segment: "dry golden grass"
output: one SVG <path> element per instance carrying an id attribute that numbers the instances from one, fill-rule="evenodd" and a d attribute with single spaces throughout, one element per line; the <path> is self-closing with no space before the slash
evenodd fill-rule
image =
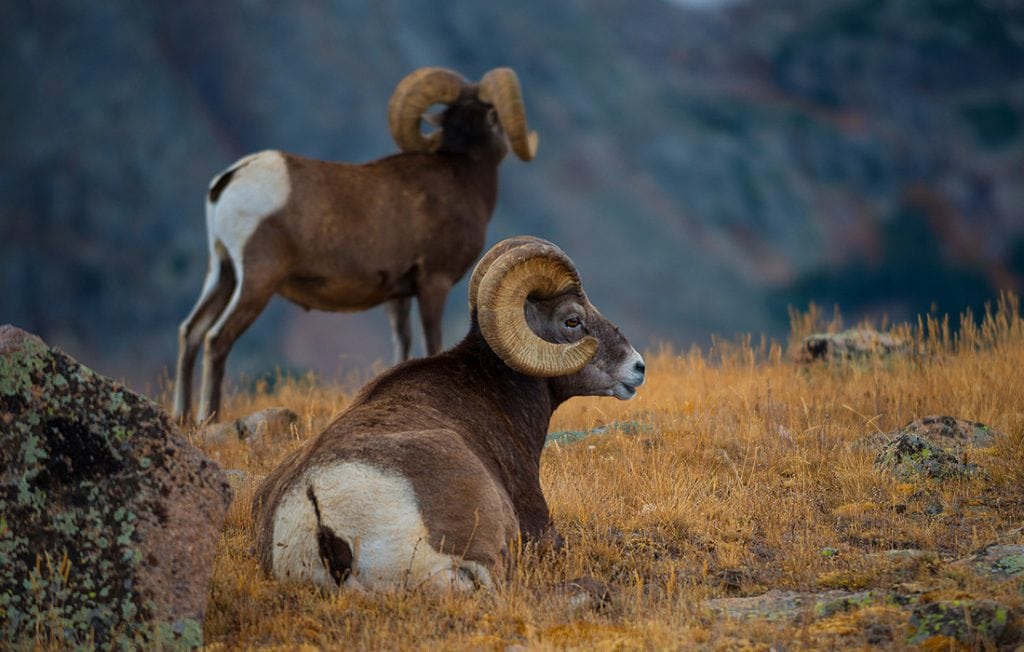
<path id="1" fill-rule="evenodd" d="M 247 470 L 251 479 L 237 487 L 214 570 L 204 635 L 211 648 L 503 649 L 520 644 L 530 649 L 586 648 L 810 649 L 864 647 L 868 625 L 889 627 L 898 648 L 906 638 L 908 610 L 881 605 L 802 622 L 735 621 L 709 615 L 700 602 L 709 598 L 756 595 L 771 589 L 814 591 L 902 586 L 926 592 L 925 599 L 992 598 L 1021 614 L 1024 600 L 1018 583 L 980 579 L 948 563 L 990 542 L 1024 543 L 1024 326 L 1016 299 L 1007 296 L 988 316 L 962 318 L 958 328 L 932 318 L 893 330 L 914 342 L 914 355 L 906 359 L 802 367 L 776 344 L 719 343 L 709 352 L 648 351 L 649 380 L 632 402 L 574 398 L 555 413 L 551 431 L 581 431 L 616 422 L 629 426 L 545 449 L 541 475 L 554 520 L 568 543 L 563 553 L 541 557 L 525 550 L 512 580 L 494 594 L 439 595 L 403 592 L 381 595 L 323 594 L 311 588 L 281 585 L 261 574 L 255 561 L 249 505 L 256 481 L 287 453 L 314 435 L 347 405 L 352 392 L 318 385 L 312 378 L 282 383 L 276 391 L 231 396 L 225 409 L 228 419 L 279 404 L 300 414 L 298 428 L 259 455 L 241 441 L 206 450 L 226 468 Z M 872 467 L 873 453 L 850 444 L 868 434 L 890 431 L 930 413 L 978 420 L 1005 434 L 990 448 L 971 452 L 986 474 L 972 479 L 907 483 Z M 580 575 L 592 575 L 612 588 L 611 603 L 599 609 L 573 607 L 553 586 Z M 795 315 L 792 342 L 822 324 L 819 312 Z M 923 486 L 944 508 L 934 516 L 916 506 L 913 497 Z M 909 548 L 931 551 L 932 555 L 902 558 L 874 553 Z"/>

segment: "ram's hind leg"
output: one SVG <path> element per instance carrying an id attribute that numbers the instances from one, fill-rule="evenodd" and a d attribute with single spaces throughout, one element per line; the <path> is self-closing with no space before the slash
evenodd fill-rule
<path id="1" fill-rule="evenodd" d="M 230 298 L 235 285 L 235 275 L 229 259 L 222 247 L 216 245 L 211 253 L 209 265 L 201 294 L 192 311 L 180 325 L 178 342 L 179 350 L 176 367 L 173 402 L 173 417 L 178 420 L 186 419 L 191 410 L 191 392 L 195 359 L 205 334 L 226 306 Z"/>
<path id="2" fill-rule="evenodd" d="M 268 239 L 256 243 L 248 242 L 245 251 L 245 261 L 252 260 L 259 262 L 248 267 L 239 261 L 243 258 L 232 251 L 232 260 L 237 281 L 226 308 L 204 337 L 204 353 L 200 404 L 197 420 L 204 420 L 216 414 L 220 408 L 221 390 L 227 356 L 233 344 L 260 314 L 285 278 L 290 267 L 286 254 L 282 251 L 284 244 Z"/>
<path id="3" fill-rule="evenodd" d="M 393 362 L 397 364 L 409 359 L 411 350 L 411 334 L 410 321 L 411 297 L 404 297 L 391 300 L 386 304 L 392 329 L 393 354 Z"/>
<path id="4" fill-rule="evenodd" d="M 425 279 L 418 283 L 417 294 L 418 304 L 424 335 L 426 352 L 429 357 L 442 351 L 442 320 L 445 301 L 451 288 L 451 283 L 444 279 Z"/>

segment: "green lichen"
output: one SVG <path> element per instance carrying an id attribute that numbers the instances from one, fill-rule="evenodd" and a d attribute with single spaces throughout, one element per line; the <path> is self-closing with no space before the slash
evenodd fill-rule
<path id="1" fill-rule="evenodd" d="M 995 562 L 994 567 L 998 572 L 1008 575 L 1014 575 L 1024 573 L 1024 554 L 1017 554 L 1004 557 Z"/>
<path id="2" fill-rule="evenodd" d="M 201 644 L 201 626 L 196 620 L 168 625 L 153 622 L 153 605 L 143 603 L 134 586 L 143 556 L 137 541 L 141 513 L 149 513 L 148 497 L 160 495 L 152 470 L 169 428 L 165 417 L 153 404 L 126 391 L 35 340 L 27 340 L 0 358 L 0 411 L 6 423 L 0 434 L 0 468 L 7 469 L 0 484 L 0 621 L 0 640 L 14 649 L 31 648 L 41 635 L 56 648 L 141 649 L 191 647 Z"/>
<path id="3" fill-rule="evenodd" d="M 835 599 L 820 599 L 815 602 L 814 614 L 817 619 L 831 616 L 837 613 L 860 609 L 882 603 L 888 603 L 892 601 L 887 595 L 872 591 L 864 591 L 839 597 Z"/>
<path id="4" fill-rule="evenodd" d="M 32 377 L 34 373 L 42 371 L 44 367 L 45 346 L 37 341 L 29 339 L 23 342 L 20 349 L 5 357 L 0 357 L 0 395 L 9 396 L 20 396 L 27 400 L 31 400 Z"/>
<path id="5" fill-rule="evenodd" d="M 203 640 L 202 625 L 196 619 L 184 619 L 171 624 L 159 622 L 156 642 L 162 647 L 172 649 L 191 649 L 202 646 Z"/>
<path id="6" fill-rule="evenodd" d="M 972 477 L 980 471 L 977 465 L 967 462 L 956 455 L 937 446 L 914 434 L 902 433 L 887 444 L 875 459 L 876 466 L 889 469 L 898 477 L 905 480 L 913 480 L 919 478 L 930 478 L 939 480 L 956 477 Z"/>
<path id="7" fill-rule="evenodd" d="M 971 643 L 979 637 L 989 641 L 997 641 L 1005 632 L 1009 617 L 1008 610 L 1002 605 L 988 600 L 951 600 L 921 605 L 915 609 L 909 621 L 910 628 L 909 643 L 920 644 L 934 636 L 944 636 L 954 638 L 964 643 Z"/>

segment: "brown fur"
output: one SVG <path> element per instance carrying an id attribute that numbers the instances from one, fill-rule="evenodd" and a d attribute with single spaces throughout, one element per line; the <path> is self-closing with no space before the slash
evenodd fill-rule
<path id="1" fill-rule="evenodd" d="M 512 370 L 496 355 L 482 336 L 474 314 L 470 333 L 456 348 L 432 358 L 408 362 L 381 375 L 362 390 L 351 406 L 316 438 L 290 456 L 266 478 L 254 498 L 253 511 L 260 564 L 269 573 L 272 569 L 272 546 L 276 513 L 281 499 L 305 471 L 346 461 L 358 461 L 399 474 L 410 481 L 433 548 L 483 564 L 498 578 L 502 577 L 509 561 L 509 543 L 520 536 L 524 542 L 559 543 L 540 484 L 539 466 L 550 418 L 557 405 L 573 396 L 589 393 L 608 382 L 594 376 L 623 363 L 632 350 L 625 338 L 582 297 L 565 297 L 528 304 L 529 327 L 553 341 L 566 339 L 544 323 L 559 319 L 568 306 L 586 312 L 590 335 L 597 337 L 601 345 L 588 367 L 574 375 L 550 378 L 531 377 Z M 635 365 L 642 379 L 642 362 Z"/>
<path id="2" fill-rule="evenodd" d="M 488 123 L 489 107 L 471 98 L 451 106 L 443 113 L 443 141 L 436 152 L 404 152 L 364 164 L 325 162 L 284 153 L 291 188 L 286 205 L 263 221 L 247 241 L 241 263 L 243 268 L 241 298 L 219 333 L 206 338 L 206 332 L 225 309 L 236 282 L 234 274 L 222 274 L 215 289 L 202 299 L 180 329 L 174 401 L 175 417 L 184 418 L 191 410 L 191 380 L 197 351 L 205 339 L 203 383 L 199 421 L 216 415 L 227 355 L 236 339 L 250 326 L 276 292 L 302 307 L 333 311 L 358 311 L 387 302 L 396 336 L 396 362 L 410 357 L 409 315 L 411 298 L 417 298 L 428 354 L 436 354 L 442 347 L 441 321 L 449 289 L 464 275 L 481 251 L 497 196 L 497 169 L 508 148 L 500 127 Z M 232 171 L 217 179 L 209 194 L 214 202 L 232 182 Z M 210 265 L 224 264 L 227 253 L 221 246 Z"/>
<path id="3" fill-rule="evenodd" d="M 266 479 L 253 500 L 258 552 L 262 567 L 270 572 L 274 515 L 281 497 L 306 469 L 343 461 L 360 461 L 397 472 L 410 480 L 430 536 L 429 544 L 439 551 L 457 554 L 500 571 L 508 557 L 507 544 L 520 533 L 527 540 L 538 538 L 552 526 L 539 481 L 539 460 L 554 403 L 546 380 L 524 376 L 503 365 L 476 330 L 455 349 L 429 359 L 410 361 L 384 374 L 363 389 L 350 408 L 312 442 L 290 456 Z"/>
<path id="4" fill-rule="evenodd" d="M 559 404 L 576 395 L 606 395 L 630 399 L 644 380 L 644 361 L 620 332 L 587 299 L 579 284 L 550 296 L 530 296 L 530 288 L 545 288 L 544 277 L 521 280 L 509 273 L 510 265 L 529 265 L 543 258 L 552 263 L 547 273 L 555 276 L 568 271 L 578 280 L 572 261 L 553 244 L 535 238 L 519 237 L 500 242 L 480 261 L 470 291 L 509 282 L 498 289 L 526 298 L 518 328 L 527 329 L 546 346 L 562 344 L 565 350 L 586 339 L 597 345 L 583 367 L 566 367 L 562 375 L 543 377 L 520 373 L 522 358 L 500 358 L 473 309 L 470 332 L 456 348 L 431 358 L 405 363 L 377 377 L 360 392 L 351 406 L 319 435 L 284 460 L 259 487 L 252 505 L 260 564 L 268 572 L 274 572 L 275 546 L 305 545 L 294 538 L 305 536 L 295 525 L 293 510 L 281 522 L 278 513 L 284 498 L 304 490 L 300 482 L 316 483 L 319 475 L 366 465 L 409 482 L 429 546 L 439 553 L 483 565 L 493 579 L 502 579 L 510 558 L 509 545 L 516 540 L 543 545 L 560 544 L 541 488 L 539 466 L 551 415 Z M 332 512 L 322 514 L 311 496 L 319 530 L 328 522 L 336 529 L 320 536 L 319 546 L 332 572 L 348 563 L 348 569 L 358 574 L 359 554 L 343 555 L 358 545 L 358 533 L 353 535 L 348 523 L 388 521 L 395 506 L 381 503 L 379 494 L 348 513 L 348 503 L 367 498 L 346 485 L 354 476 L 332 476 L 347 488 L 333 494 L 330 485 L 320 484 L 319 492 L 331 495 Z M 374 545 L 400 545 L 402 536 L 391 533 Z M 335 535 L 353 537 L 347 548 L 332 542 Z M 493 298 L 471 304 L 482 310 L 493 310 Z M 275 529 L 280 522 L 288 524 L 275 544 Z M 364 562 L 369 569 L 381 555 Z M 521 268 L 539 274 L 536 265 Z"/>

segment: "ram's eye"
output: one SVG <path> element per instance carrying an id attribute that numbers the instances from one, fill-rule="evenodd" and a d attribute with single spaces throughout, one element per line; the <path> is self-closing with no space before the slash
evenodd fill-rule
<path id="1" fill-rule="evenodd" d="M 579 318 L 573 317 L 568 319 L 564 322 L 565 326 L 569 328 L 576 328 L 580 326 L 581 322 Z"/>

